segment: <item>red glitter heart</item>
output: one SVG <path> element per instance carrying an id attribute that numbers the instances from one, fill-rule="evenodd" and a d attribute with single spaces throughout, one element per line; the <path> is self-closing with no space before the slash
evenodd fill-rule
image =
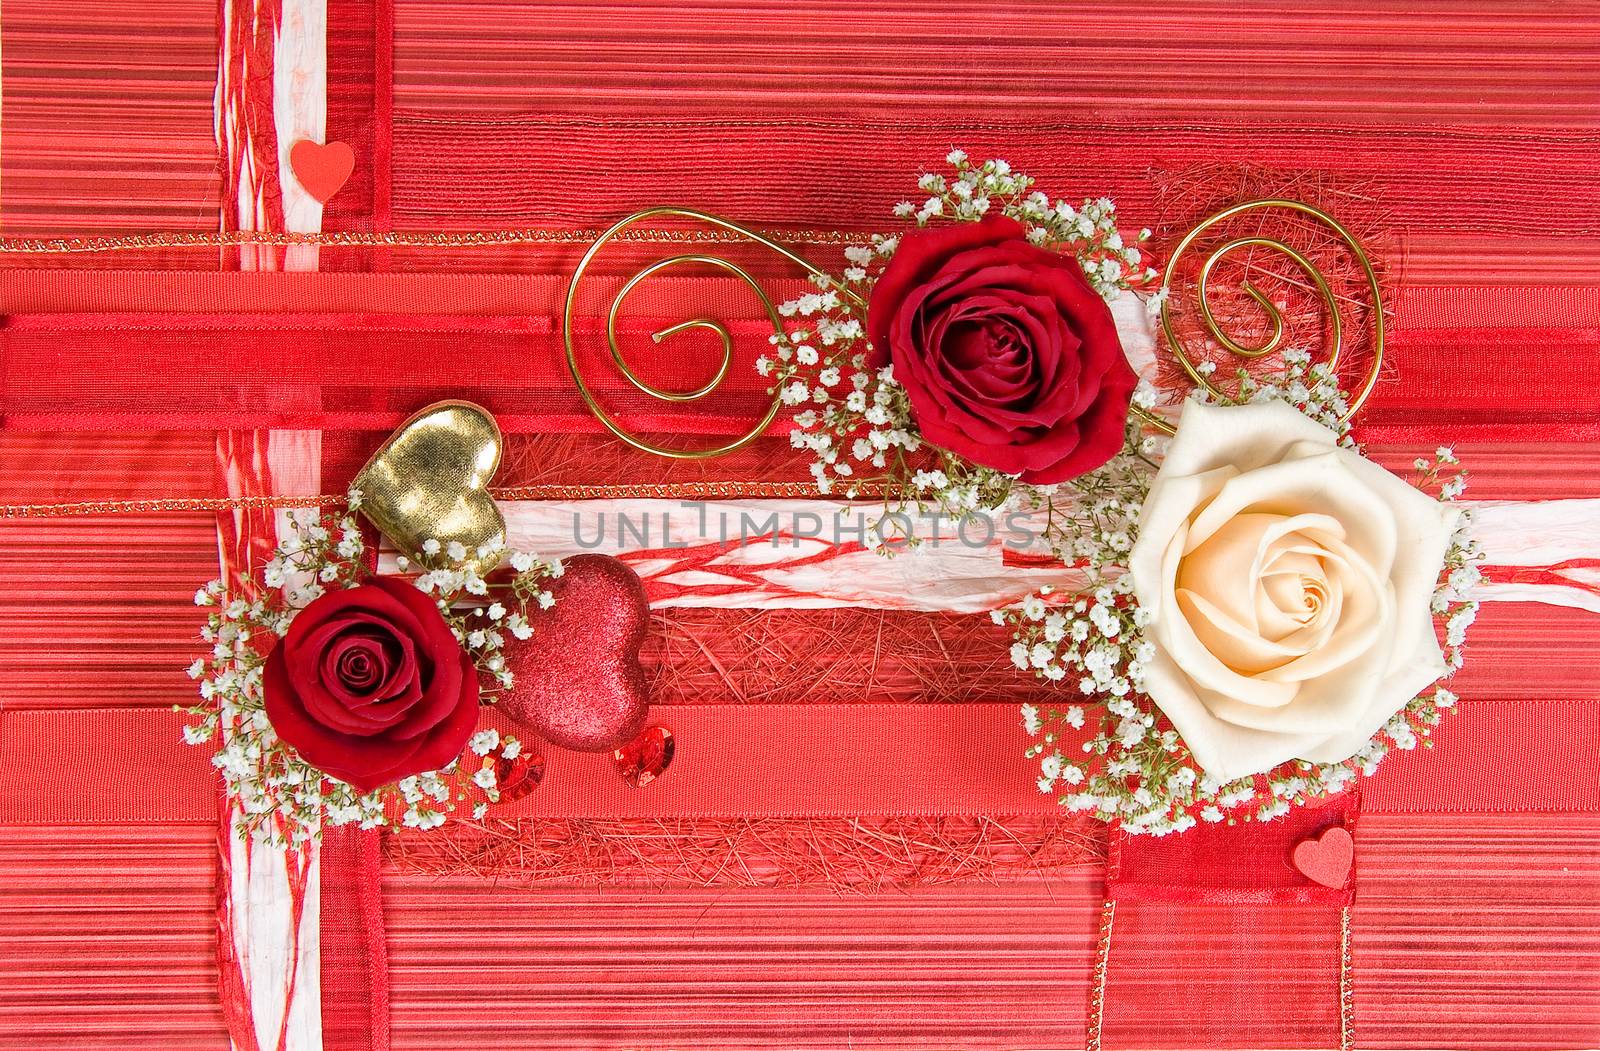
<path id="1" fill-rule="evenodd" d="M 1303 841 L 1295 846 L 1292 856 L 1294 867 L 1311 881 L 1336 890 L 1344 887 L 1353 863 L 1353 837 L 1346 828 L 1336 825 L 1325 830 L 1319 837 Z"/>
<path id="2" fill-rule="evenodd" d="M 635 738 L 613 752 L 613 759 L 621 776 L 631 787 L 642 788 L 659 778 L 672 761 L 675 748 L 672 734 L 663 726 L 650 726 Z"/>
<path id="3" fill-rule="evenodd" d="M 648 716 L 650 692 L 637 654 L 647 631 L 649 610 L 643 585 L 635 571 L 610 555 L 582 554 L 565 561 L 565 572 L 549 586 L 556 599 L 553 607 L 529 615 L 535 634 L 528 640 L 507 639 L 504 654 L 515 681 L 512 689 L 497 705 L 510 718 L 526 725 L 551 743 L 581 751 L 608 751 L 638 735 Z"/>

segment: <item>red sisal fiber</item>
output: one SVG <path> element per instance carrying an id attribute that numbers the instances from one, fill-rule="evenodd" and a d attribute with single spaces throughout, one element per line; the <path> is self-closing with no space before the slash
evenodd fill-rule
<path id="1" fill-rule="evenodd" d="M 943 884 L 1041 879 L 1071 868 L 1098 865 L 1104 861 L 1105 826 L 1091 820 L 1060 815 L 1022 817 L 965 817 L 887 818 L 867 816 L 794 820 L 778 818 L 484 821 L 443 837 L 401 833 L 386 838 L 388 862 L 398 871 L 411 874 L 468 875 L 536 884 L 729 887 L 825 887 L 841 893 L 863 893 Z"/>

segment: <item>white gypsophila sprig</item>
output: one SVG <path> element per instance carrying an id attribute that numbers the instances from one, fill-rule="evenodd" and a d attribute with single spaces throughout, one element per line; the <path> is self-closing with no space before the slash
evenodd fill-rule
<path id="1" fill-rule="evenodd" d="M 421 554 L 413 558 L 399 557 L 396 562 L 402 572 L 415 572 L 414 585 L 431 596 L 460 644 L 469 652 L 481 675 L 481 696 L 488 699 L 513 687 L 515 679 L 503 655 L 507 634 L 520 640 L 532 637 L 529 610 L 550 608 L 555 598 L 547 583 L 564 573 L 560 560 L 542 560 L 527 552 L 507 552 L 501 542 L 483 544 L 473 553 L 454 545 L 425 542 Z M 504 557 L 513 574 L 509 581 L 484 579 L 476 565 Z"/>
<path id="2" fill-rule="evenodd" d="M 1282 352 L 1283 371 L 1275 374 L 1253 375 L 1243 367 L 1236 371 L 1236 388 L 1230 395 L 1219 398 L 1202 388 L 1193 393 L 1195 397 L 1208 403 L 1233 404 L 1280 401 L 1291 405 L 1308 418 L 1332 430 L 1341 446 L 1355 448 L 1348 417 L 1350 413 L 1349 401 L 1333 369 L 1325 362 L 1313 362 L 1311 353 L 1302 347 L 1290 347 Z M 1205 361 L 1196 367 L 1208 380 L 1216 371 L 1214 362 Z"/>
<path id="3" fill-rule="evenodd" d="M 1006 474 L 928 445 L 917 429 L 905 391 L 894 379 L 892 368 L 869 369 L 863 302 L 901 242 L 898 236 L 873 235 L 867 243 L 846 247 L 842 281 L 814 278 L 817 289 L 777 307 L 786 329 L 772 336 L 772 350 L 758 359 L 757 367 L 781 402 L 796 409 L 791 445 L 812 455 L 810 470 L 821 494 L 856 498 L 869 487 L 883 492 L 883 513 L 868 530 L 866 543 L 888 553 L 917 543 L 902 524 L 927 510 L 958 523 L 975 513 L 999 510 L 1015 499 L 1033 509 L 1042 508 L 1053 490 L 1038 492 Z M 894 213 L 923 227 L 937 220 L 975 222 L 994 212 L 1021 222 L 1032 242 L 1076 257 L 1094 288 L 1109 300 L 1156 277 L 1138 248 L 1124 243 L 1110 199 L 1089 199 L 1075 206 L 1032 189 L 1035 181 L 1000 159 L 973 164 L 962 150 L 953 150 L 946 159 L 952 171 L 922 175 L 918 186 L 930 195 L 921 206 L 904 201 Z"/>
<path id="4" fill-rule="evenodd" d="M 921 228 L 941 220 L 976 222 L 991 214 L 1002 214 L 1023 224 L 1030 242 L 1076 256 L 1093 286 L 1108 299 L 1136 284 L 1150 283 L 1156 276 L 1137 244 L 1148 240 L 1152 232 L 1143 228 L 1134 239 L 1136 244 L 1127 244 L 1118 226 L 1114 202 L 1105 197 L 1087 198 L 1075 205 L 1033 189 L 1036 179 L 1014 170 L 1008 162 L 994 158 L 975 165 L 963 150 L 954 150 L 945 158 L 952 170 L 948 173 L 928 172 L 920 177 L 917 189 L 930 195 L 919 204 L 903 200 L 894 209 L 896 217 L 911 219 Z"/>
<path id="5" fill-rule="evenodd" d="M 209 612 L 200 636 L 210 649 L 187 668 L 201 695 L 197 704 L 181 709 L 193 718 L 182 730 L 186 743 L 213 746 L 212 762 L 238 806 L 234 829 L 239 835 L 279 846 L 300 846 L 320 836 L 322 827 L 356 824 L 365 829 L 388 825 L 390 812 L 398 812 L 404 825 L 425 830 L 443 824 L 447 810 L 469 799 L 497 800 L 496 767 L 490 760 L 468 773 L 456 763 L 364 794 L 304 762 L 275 732 L 264 710 L 263 674 L 268 654 L 303 607 L 331 589 L 359 587 L 366 579 L 365 544 L 354 516 L 362 495 L 352 489 L 349 510 L 338 517 L 297 510 L 288 516 L 286 533 L 263 570 L 262 579 L 239 581 L 235 591 L 217 579 L 197 591 L 194 602 Z M 509 584 L 489 584 L 463 563 L 466 553 L 429 546 L 437 556 L 413 582 L 436 600 L 483 677 L 485 694 L 512 684 L 501 653 L 500 626 L 524 638 L 529 604 L 547 605 L 551 597 L 543 582 L 561 573 L 559 563 L 543 562 L 522 552 L 509 556 L 516 574 Z M 514 737 L 495 737 L 502 758 L 512 759 L 522 747 Z M 473 753 L 483 742 L 482 733 L 473 739 Z"/>
<path id="6" fill-rule="evenodd" d="M 1053 486 L 1016 485 L 1013 500 L 1019 509 L 1030 513 L 1039 524 L 1039 538 L 1052 555 L 1063 562 L 1095 571 L 1114 570 L 1124 564 L 1138 535 L 1138 520 L 1160 457 L 1169 441 L 1163 436 L 1145 434 L 1137 417 L 1127 420 L 1124 447 L 1100 468 Z"/>

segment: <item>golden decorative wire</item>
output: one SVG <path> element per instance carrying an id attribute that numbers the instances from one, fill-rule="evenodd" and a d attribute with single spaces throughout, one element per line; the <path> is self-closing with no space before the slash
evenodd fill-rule
<path id="1" fill-rule="evenodd" d="M 773 240 L 730 220 L 695 210 L 671 205 L 643 209 L 615 223 L 595 240 L 578 263 L 569 282 L 563 312 L 563 340 L 569 371 L 589 411 L 614 435 L 635 449 L 673 459 L 708 459 L 732 452 L 759 438 L 776 418 L 781 402 L 776 388 L 763 416 L 741 436 L 713 447 L 692 449 L 656 444 L 625 429 L 599 402 L 582 376 L 574 343 L 573 320 L 579 286 L 598 253 L 610 241 L 628 232 L 636 224 L 659 218 L 692 219 L 772 250 L 816 279 L 832 286 L 860 309 L 866 306 L 861 297 L 830 275 Z M 606 336 L 612 360 L 623 376 L 637 389 L 656 400 L 687 403 L 704 397 L 719 388 L 731 365 L 733 354 L 732 335 L 720 321 L 707 318 L 688 319 L 651 334 L 657 345 L 681 332 L 699 328 L 713 332 L 721 339 L 721 363 L 710 381 L 691 391 L 666 391 L 645 381 L 625 359 L 616 331 L 617 318 L 628 296 L 643 280 L 675 266 L 700 264 L 718 268 L 743 281 L 761 303 L 776 334 L 783 336 L 782 324 L 775 305 L 748 271 L 724 257 L 700 253 L 677 255 L 647 265 L 628 279 L 614 296 L 607 314 Z"/>
<path id="2" fill-rule="evenodd" d="M 1306 215 L 1328 226 L 1351 252 L 1367 282 L 1373 305 L 1372 361 L 1364 382 L 1341 419 L 1347 422 L 1359 412 L 1376 385 L 1384 357 L 1385 329 L 1381 291 L 1376 271 L 1366 251 L 1352 232 L 1324 210 L 1303 202 L 1279 198 L 1266 198 L 1233 205 L 1204 218 L 1180 240 L 1168 258 L 1160 292 L 1162 296 L 1161 327 L 1168 349 L 1194 383 L 1221 400 L 1228 396 L 1211 382 L 1188 355 L 1174 327 L 1170 290 L 1182 256 L 1200 236 L 1216 225 L 1247 212 L 1268 209 L 1283 209 Z M 1212 311 L 1208 295 L 1210 278 L 1216 266 L 1229 254 L 1241 248 L 1265 248 L 1285 255 L 1310 278 L 1328 313 L 1329 349 L 1328 368 L 1336 370 L 1343 350 L 1344 328 L 1336 298 L 1323 274 L 1309 258 L 1277 237 L 1251 236 L 1232 239 L 1212 250 L 1203 260 L 1196 284 L 1195 292 L 1206 334 L 1233 355 L 1247 359 L 1261 358 L 1279 348 L 1286 332 L 1281 310 L 1246 277 L 1240 286 L 1265 312 L 1273 330 L 1264 343 L 1251 347 L 1240 344 L 1224 330 Z M 1135 408 L 1147 423 L 1170 434 L 1175 432 L 1174 425 L 1154 413 Z"/>
<path id="3" fill-rule="evenodd" d="M 666 206 L 642 210 L 613 225 L 591 245 L 570 280 L 564 309 L 563 330 L 569 369 L 588 408 L 612 434 L 639 450 L 670 458 L 705 459 L 730 453 L 756 439 L 775 419 L 780 406 L 776 391 L 764 415 L 744 434 L 721 445 L 700 449 L 686 449 L 655 444 L 624 429 L 598 402 L 581 376 L 575 354 L 572 322 L 579 283 L 600 250 L 610 239 L 643 233 L 630 228 L 649 219 L 666 217 L 695 219 L 736 237 L 762 244 L 847 296 L 857 308 L 866 306 L 860 296 L 826 273 L 777 243 L 727 219 L 690 209 Z M 1382 366 L 1385 335 L 1381 290 L 1374 266 L 1359 240 L 1330 214 L 1311 204 L 1282 198 L 1266 198 L 1233 205 L 1204 218 L 1183 237 L 1170 255 L 1162 284 L 1161 330 L 1169 350 L 1194 383 L 1217 398 L 1227 398 L 1190 358 L 1175 328 L 1171 298 L 1172 282 L 1182 256 L 1210 228 L 1244 213 L 1266 209 L 1285 209 L 1308 216 L 1328 226 L 1353 254 L 1365 278 L 1373 301 L 1372 361 L 1365 379 L 1342 418 L 1347 422 L 1362 408 L 1374 388 Z M 1336 370 L 1344 350 L 1344 324 L 1337 299 L 1326 278 L 1310 257 L 1280 239 L 1261 235 L 1231 239 L 1210 252 L 1202 262 L 1195 289 L 1206 334 L 1233 355 L 1250 360 L 1271 354 L 1282 345 L 1286 330 L 1281 310 L 1247 277 L 1240 286 L 1266 313 L 1272 333 L 1257 346 L 1246 346 L 1232 337 L 1217 318 L 1209 300 L 1210 281 L 1215 268 L 1230 254 L 1242 248 L 1264 248 L 1284 255 L 1309 277 L 1328 314 L 1328 368 Z M 645 382 L 625 360 L 616 335 L 616 319 L 625 299 L 639 283 L 664 269 L 693 262 L 718 267 L 741 279 L 761 301 L 776 332 L 782 327 L 771 301 L 746 270 L 718 256 L 688 253 L 650 264 L 627 280 L 614 298 L 607 316 L 607 339 L 613 361 L 626 379 L 637 389 L 654 398 L 669 402 L 698 400 L 719 387 L 733 359 L 731 335 L 721 323 L 707 319 L 688 320 L 652 334 L 658 344 L 680 332 L 701 327 L 716 333 L 722 344 L 722 360 L 712 380 L 691 392 L 664 391 Z M 1175 426 L 1157 414 L 1135 407 L 1134 411 L 1151 427 L 1174 434 Z"/>
<path id="4" fill-rule="evenodd" d="M 814 483 L 806 482 L 705 480 L 674 483 L 560 484 L 489 488 L 490 496 L 499 501 L 553 501 L 643 499 L 700 500 L 733 499 L 800 499 L 817 495 Z M 85 516 L 112 514 L 195 513 L 344 506 L 347 497 L 335 493 L 306 496 L 197 497 L 0 505 L 0 520 L 11 519 Z M 863 499 L 880 497 L 884 489 L 879 484 L 862 485 L 860 495 Z"/>
<path id="5" fill-rule="evenodd" d="M 1340 1051 L 1356 1051 L 1354 987 L 1352 948 L 1352 908 L 1348 904 L 1341 909 L 1341 924 L 1339 1014 L 1340 1020 Z"/>
<path id="6" fill-rule="evenodd" d="M 1091 979 L 1089 1014 L 1086 1022 L 1085 1051 L 1101 1051 L 1101 1043 L 1108 971 L 1115 912 L 1115 902 L 1109 898 L 1103 901 L 1100 927 Z"/>
<path id="7" fill-rule="evenodd" d="M 55 238 L 0 238 L 0 255 L 87 254 L 163 249 L 316 246 L 370 249 L 385 248 L 451 248 L 549 244 L 562 245 L 590 242 L 602 234 L 593 229 L 526 228 L 477 231 L 334 231 L 330 232 L 244 231 L 199 232 L 171 231 L 137 234 Z M 725 230 L 645 230 L 628 230 L 617 236 L 624 241 L 654 244 L 735 244 L 743 237 Z M 858 235 L 840 231 L 796 231 L 772 234 L 773 240 L 799 244 L 844 245 L 854 243 Z"/>

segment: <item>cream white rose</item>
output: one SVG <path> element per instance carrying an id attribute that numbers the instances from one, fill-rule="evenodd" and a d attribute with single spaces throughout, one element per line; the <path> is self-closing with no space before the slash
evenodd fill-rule
<path id="1" fill-rule="evenodd" d="M 1147 693 L 1174 724 L 1201 768 L 1224 782 L 1264 771 L 1292 758 L 1334 763 L 1352 756 L 1391 716 L 1447 670 L 1433 627 L 1431 602 L 1458 514 L 1336 441 L 1334 434 L 1281 402 L 1224 407 L 1189 402 L 1141 514 L 1140 536 L 1128 559 L 1136 596 L 1153 618 L 1145 633 L 1156 649 L 1146 680 Z"/>

